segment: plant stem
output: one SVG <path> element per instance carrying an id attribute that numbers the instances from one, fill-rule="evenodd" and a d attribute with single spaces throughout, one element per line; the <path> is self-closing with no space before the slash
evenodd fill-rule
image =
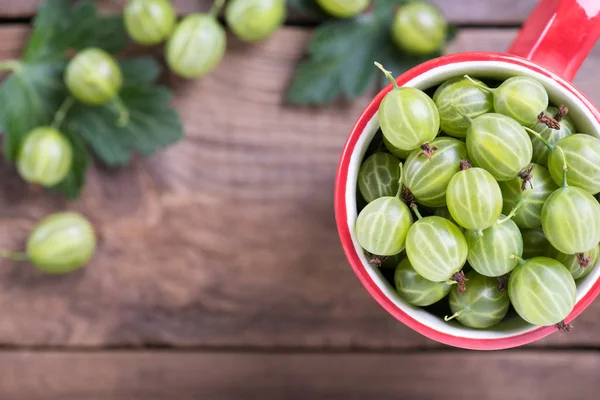
<path id="1" fill-rule="evenodd" d="M 480 82 L 477 82 L 468 75 L 464 75 L 464 79 L 465 78 L 475 85 L 482 89 L 483 90 L 489 92 L 487 93 L 492 93 L 496 90 L 491 88 L 490 88 Z"/>
<path id="2" fill-rule="evenodd" d="M 517 260 L 519 264 L 523 264 L 526 263 L 526 260 L 525 260 L 521 257 L 515 254 L 513 254 L 509 257 L 512 259 L 517 259 Z"/>
<path id="3" fill-rule="evenodd" d="M 447 322 L 455 318 L 460 316 L 466 309 L 467 308 L 463 308 L 455 313 L 451 316 L 445 316 L 444 319 Z"/>
<path id="4" fill-rule="evenodd" d="M 456 105 L 452 104 L 452 106 L 458 114 L 464 118 L 469 124 L 472 124 L 473 120 L 467 115 L 459 109 Z"/>
<path id="5" fill-rule="evenodd" d="M 398 89 L 399 87 L 396 81 L 390 71 L 386 70 L 380 63 L 376 62 L 374 64 L 380 69 L 393 84 L 395 89 Z"/>
<path id="6" fill-rule="evenodd" d="M 9 260 L 20 261 L 28 261 L 29 259 L 28 255 L 24 252 L 14 252 L 7 250 L 0 250 L 0 258 L 11 259 Z"/>
<path id="7" fill-rule="evenodd" d="M 399 188 L 397 192 L 396 197 L 400 198 L 401 196 L 402 191 L 403 187 L 403 162 L 399 163 L 399 178 L 398 183 L 399 181 Z"/>
<path id="8" fill-rule="evenodd" d="M 423 218 L 418 209 L 418 207 L 414 202 L 410 207 L 420 221 Z"/>
<path id="9" fill-rule="evenodd" d="M 567 187 L 568 186 L 567 179 L 567 174 L 568 168 L 565 155 L 563 150 L 560 146 L 556 146 L 556 149 L 560 152 L 563 162 L 563 187 Z"/>
<path id="10" fill-rule="evenodd" d="M 118 95 L 113 98 L 113 104 L 116 110 L 119 114 L 118 121 L 117 119 L 117 124 L 119 127 L 123 127 L 127 125 L 129 122 L 130 115 L 129 111 L 126 106 Z"/>
<path id="11" fill-rule="evenodd" d="M 498 224 L 502 224 L 509 220 L 516 215 L 522 204 L 523 203 L 519 202 L 517 204 L 510 212 L 505 218 L 498 219 L 497 222 Z"/>
<path id="12" fill-rule="evenodd" d="M 11 71 L 13 72 L 20 68 L 21 64 L 19 61 L 15 60 L 3 60 L 5 61 L 0 61 L 0 71 Z"/>
<path id="13" fill-rule="evenodd" d="M 51 127 L 58 130 L 66 117 L 68 112 L 74 104 L 74 97 L 68 96 L 63 102 L 55 114 Z"/>
<path id="14" fill-rule="evenodd" d="M 533 135 L 545 145 L 551 151 L 555 149 L 555 146 L 550 143 L 543 137 L 537 132 L 527 127 L 523 127 L 525 130 Z"/>
<path id="15" fill-rule="evenodd" d="M 209 12 L 209 14 L 216 18 L 219 15 L 225 4 L 225 0 L 215 0 L 215 1 Z"/>

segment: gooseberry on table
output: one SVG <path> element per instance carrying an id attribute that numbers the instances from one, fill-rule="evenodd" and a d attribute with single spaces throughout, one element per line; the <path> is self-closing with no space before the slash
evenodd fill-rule
<path id="1" fill-rule="evenodd" d="M 166 40 L 171 34 L 175 27 L 177 17 L 173 6 L 169 0 L 129 0 L 124 9 L 124 20 L 125 26 L 130 37 L 137 43 L 143 45 L 156 45 Z"/>
<path id="2" fill-rule="evenodd" d="M 227 6 L 225 13 L 225 17 L 228 26 L 236 36 L 245 41 L 250 42 L 264 40 L 279 28 L 284 23 L 286 16 L 286 7 L 285 0 L 231 0 Z"/>
<path id="3" fill-rule="evenodd" d="M 441 49 L 445 43 L 448 30 L 448 25 L 440 10 L 434 5 L 428 2 L 420 1 L 415 1 L 401 6 L 397 11 L 395 15 L 391 30 L 392 38 L 399 48 L 409 53 L 417 55 L 424 55 L 429 54 Z"/>
<path id="4" fill-rule="evenodd" d="M 367 9 L 369 5 L 370 1 L 368 0 L 317 0 L 317 2 L 322 9 L 329 14 L 337 18 L 349 18 L 359 14 Z"/>
<path id="5" fill-rule="evenodd" d="M 226 47 L 226 34 L 224 29 L 215 18 L 219 8 L 215 6 L 210 14 L 197 13 L 188 15 L 180 22 L 167 42 L 166 51 L 166 60 L 171 70 L 183 77 L 190 79 L 202 77 L 212 71 L 220 62 L 224 55 Z"/>
<path id="6" fill-rule="evenodd" d="M 71 168 L 73 157 L 73 151 L 70 143 L 68 139 L 56 129 L 49 127 L 39 127 L 27 134 L 17 155 L 16 164 L 17 170 L 22 178 L 28 182 L 41 185 L 45 187 L 50 187 L 59 183 L 65 179 Z"/>

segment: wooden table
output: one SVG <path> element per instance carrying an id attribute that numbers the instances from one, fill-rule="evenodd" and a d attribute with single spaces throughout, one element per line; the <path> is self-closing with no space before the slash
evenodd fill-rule
<path id="1" fill-rule="evenodd" d="M 64 277 L 46 277 L 25 266 L 0 261 L 0 400 L 177 399 L 436 399 L 448 396 L 463 399 L 595 399 L 600 388 L 600 300 L 574 322 L 575 329 L 567 335 L 556 334 L 518 350 L 490 353 L 453 350 L 424 338 L 397 322 L 369 297 L 347 265 L 337 238 L 332 205 L 333 181 L 340 150 L 351 126 L 374 91 L 354 103 L 318 109 L 285 106 L 282 96 L 311 35 L 311 22 L 292 14 L 290 24 L 264 43 L 249 46 L 230 37 L 227 54 L 219 69 L 203 80 L 175 85 L 176 102 L 186 126 L 186 141 L 131 167 L 118 170 L 92 169 L 86 190 L 78 203 L 28 190 L 9 165 L 0 167 L 0 245 L 9 248 L 20 248 L 34 222 L 51 211 L 64 208 L 82 210 L 99 222 L 103 238 L 93 263 L 83 271 Z M 451 20 L 464 26 L 450 50 L 505 50 L 536 0 L 437 0 Z M 29 30 L 26 20 L 35 12 L 38 0 L 0 0 L 0 59 L 16 57 Z M 593 52 L 574 81 L 595 101 L 600 104 L 600 47 Z M 178 0 L 181 13 L 207 8 L 209 0 Z M 107 10 L 116 10 L 124 1 L 100 1 Z"/>

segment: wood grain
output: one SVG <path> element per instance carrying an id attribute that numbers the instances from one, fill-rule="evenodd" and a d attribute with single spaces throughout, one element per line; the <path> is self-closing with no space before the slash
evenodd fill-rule
<path id="1" fill-rule="evenodd" d="M 79 202 L 66 202 L 58 197 L 31 191 L 18 179 L 12 166 L 0 165 L 0 247 L 20 250 L 33 224 L 49 212 L 65 207 L 80 210 L 95 219 L 103 238 L 94 261 L 83 271 L 64 277 L 45 277 L 26 264 L 0 263 L 0 344 L 17 346 L 135 346 L 144 344 L 186 346 L 401 349 L 439 346 L 396 322 L 368 296 L 346 263 L 339 244 L 333 216 L 332 193 L 336 166 L 346 135 L 369 98 L 321 109 L 284 106 L 282 96 L 311 34 L 306 30 L 286 27 L 265 43 L 251 46 L 231 40 L 225 59 L 219 69 L 202 81 L 187 82 L 171 79 L 187 133 L 186 140 L 166 151 L 121 170 L 92 169 L 86 190 Z M 596 302 L 575 322 L 575 329 L 570 335 L 555 335 L 535 345 L 599 346 L 600 302 Z M 503 50 L 514 35 L 515 30 L 462 30 L 452 50 Z M 0 28 L 0 58 L 16 57 L 26 32 L 21 26 Z M 595 79 L 600 51 L 595 51 L 578 79 L 594 101 L 600 101 L 600 83 Z"/>
<path id="2" fill-rule="evenodd" d="M 596 398 L 600 385 L 597 379 L 600 357 L 599 353 L 563 352 L 506 352 L 493 354 L 459 352 L 396 354 L 293 354 L 126 352 L 94 353 L 0 353 L 0 398 L 10 400 L 179 400 L 328 399 L 381 399 L 394 398 L 428 400 L 451 398 L 466 400 L 552 400 Z"/>
<path id="3" fill-rule="evenodd" d="M 440 7 L 450 22 L 461 24 L 477 24 L 514 25 L 522 23 L 526 17 L 537 3 L 538 0 L 431 0 Z M 31 17 L 45 0 L 0 0 L 0 17 L 8 18 L 21 17 Z M 209 10 L 212 4 L 213 0 L 172 0 L 180 14 Z M 99 0 L 100 7 L 107 12 L 119 12 L 127 0 Z M 294 12 L 289 13 L 289 22 L 316 22 L 311 17 Z"/>

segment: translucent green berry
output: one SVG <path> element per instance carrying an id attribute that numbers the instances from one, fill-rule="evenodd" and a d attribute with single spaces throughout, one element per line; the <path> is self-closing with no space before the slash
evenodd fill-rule
<path id="1" fill-rule="evenodd" d="M 284 23 L 286 15 L 286 5 L 284 0 L 231 0 L 227 8 L 225 15 L 228 26 L 240 39 L 250 42 L 264 40 L 280 27 Z"/>
<path id="2" fill-rule="evenodd" d="M 444 45 L 447 33 L 448 27 L 447 23 L 439 9 L 435 6 L 428 2 L 416 1 L 407 4 L 399 8 L 396 14 L 392 27 L 392 38 L 400 48 L 412 54 L 421 55 L 433 53 Z"/>
<path id="3" fill-rule="evenodd" d="M 119 66 L 113 58 L 106 51 L 96 48 L 89 48 L 80 52 L 71 60 L 67 66 L 65 76 L 65 82 L 68 89 L 76 99 L 84 103 L 92 105 L 101 105 L 106 103 L 117 95 L 122 86 L 123 77 Z"/>
<path id="4" fill-rule="evenodd" d="M 155 45 L 161 43 L 169 37 L 175 28 L 176 22 L 176 14 L 172 4 L 169 0 L 129 0 L 124 10 L 124 20 L 127 31 L 131 38 L 137 43 L 144 45 Z"/>

